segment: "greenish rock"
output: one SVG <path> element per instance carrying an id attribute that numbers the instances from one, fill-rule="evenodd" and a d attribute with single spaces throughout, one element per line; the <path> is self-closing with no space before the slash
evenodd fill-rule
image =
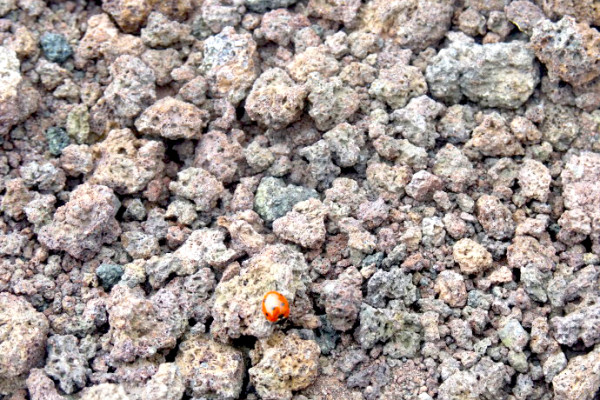
<path id="1" fill-rule="evenodd" d="M 528 370 L 528 366 L 527 357 L 525 353 L 521 351 L 514 351 L 510 350 L 508 356 L 508 361 L 511 366 L 517 371 L 525 374 Z"/>
<path id="2" fill-rule="evenodd" d="M 72 49 L 64 35 L 59 34 L 55 33 L 47 32 L 42 37 L 40 40 L 40 44 L 46 58 L 53 62 L 62 63 L 68 59 L 73 53 Z"/>
<path id="3" fill-rule="evenodd" d="M 118 283 L 121 278 L 124 272 L 123 266 L 116 264 L 102 264 L 96 269 L 96 274 L 99 278 L 101 283 L 105 290 L 110 290 L 114 285 Z"/>
<path id="4" fill-rule="evenodd" d="M 290 184 L 286 186 L 283 180 L 271 177 L 267 177 L 262 179 L 256 192 L 254 202 L 254 209 L 261 217 L 265 221 L 270 223 L 276 219 L 282 217 L 293 208 L 296 203 L 307 200 L 310 198 L 319 198 L 318 194 L 316 190 Z"/>
<path id="5" fill-rule="evenodd" d="M 521 352 L 527 344 L 529 340 L 529 335 L 525 329 L 522 326 L 518 320 L 514 319 L 510 319 L 498 332 L 499 337 L 502 343 L 508 348 L 516 352 Z"/>
<path id="6" fill-rule="evenodd" d="M 62 150 L 70 144 L 70 140 L 68 135 L 66 131 L 62 128 L 55 127 L 51 127 L 46 131 L 46 135 L 48 142 L 49 150 L 52 155 L 57 156 L 61 156 Z"/>
<path id="7" fill-rule="evenodd" d="M 77 105 L 71 110 L 67 116 L 66 126 L 66 130 L 69 136 L 75 140 L 79 144 L 86 144 L 88 141 L 90 132 L 89 117 L 89 113 L 87 107 L 84 105 Z"/>
<path id="8" fill-rule="evenodd" d="M 548 287 L 548 283 L 552 277 L 551 272 L 543 272 L 534 266 L 527 265 L 520 269 L 521 273 L 520 279 L 524 286 L 525 290 L 534 301 L 544 303 L 549 299 L 545 289 Z"/>
<path id="9" fill-rule="evenodd" d="M 383 350 L 386 355 L 393 358 L 410 357 L 414 357 L 418 355 L 422 338 L 421 332 L 422 328 L 418 315 L 405 310 L 401 301 L 397 300 L 391 300 L 387 308 L 375 308 L 365 303 L 362 304 L 360 315 L 360 325 L 358 329 L 356 337 L 362 348 L 368 350 L 372 348 L 378 343 L 385 343 Z"/>
<path id="10" fill-rule="evenodd" d="M 418 356 L 420 350 L 421 336 L 419 333 L 412 331 L 403 331 L 398 333 L 383 347 L 384 354 L 392 358 L 400 358 L 404 357 L 411 358 Z"/>

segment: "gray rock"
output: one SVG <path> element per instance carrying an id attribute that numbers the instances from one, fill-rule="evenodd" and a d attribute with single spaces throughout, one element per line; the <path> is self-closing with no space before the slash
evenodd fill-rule
<path id="1" fill-rule="evenodd" d="M 575 344 L 580 338 L 586 347 L 590 347 L 597 343 L 600 343 L 600 304 L 594 304 L 572 312 L 563 317 L 555 317 L 551 319 L 551 324 L 555 339 L 561 344 L 571 346 Z"/>
<path id="2" fill-rule="evenodd" d="M 365 302 L 374 307 L 385 307 L 387 299 L 401 299 L 407 307 L 417 301 L 417 289 L 412 282 L 412 275 L 405 273 L 398 267 L 394 267 L 389 271 L 379 270 L 369 279 L 367 287 L 367 295 Z"/>
<path id="3" fill-rule="evenodd" d="M 247 8 L 255 12 L 262 13 L 270 9 L 286 8 L 296 3 L 299 0 L 246 0 L 245 3 Z"/>
<path id="4" fill-rule="evenodd" d="M 52 378 L 59 381 L 60 388 L 66 393 L 70 394 L 79 389 L 84 387 L 86 383 L 87 361 L 84 356 L 80 353 L 77 338 L 72 335 L 53 335 L 48 340 L 48 353 L 45 367 L 44 368 L 45 372 Z"/>
<path id="5" fill-rule="evenodd" d="M 69 145 L 70 139 L 66 131 L 62 128 L 54 127 L 50 127 L 46 132 L 46 137 L 48 141 L 49 150 L 52 155 L 56 156 L 60 156 L 63 149 Z"/>
<path id="6" fill-rule="evenodd" d="M 296 203 L 313 198 L 319 198 L 318 194 L 316 190 L 290 184 L 286 186 L 283 180 L 277 178 L 267 177 L 262 179 L 256 192 L 254 203 L 254 210 L 267 222 L 271 222 L 283 216 L 292 209 Z"/>
<path id="7" fill-rule="evenodd" d="M 102 264 L 96 269 L 96 274 L 99 278 L 101 283 L 105 290 L 110 290 L 114 285 L 118 283 L 121 278 L 123 274 L 124 270 L 122 266 L 117 264 Z"/>
<path id="8" fill-rule="evenodd" d="M 418 315 L 404 310 L 402 304 L 397 300 L 393 300 L 387 308 L 375 308 L 363 303 L 360 314 L 360 325 L 356 332 L 356 338 L 363 348 L 367 350 L 370 349 L 378 343 L 385 343 L 383 351 L 387 355 L 393 358 L 410 357 L 415 357 L 418 353 L 422 336 L 421 332 L 422 328 L 420 320 Z"/>
<path id="9" fill-rule="evenodd" d="M 431 93 L 435 98 L 451 103 L 457 103 L 464 97 L 485 107 L 496 107 L 512 109 L 520 107 L 531 95 L 539 80 L 539 73 L 533 52 L 527 47 L 525 42 L 515 41 L 508 43 L 498 43 L 479 45 L 463 34 L 451 35 L 452 42 L 449 47 L 440 51 L 432 60 L 426 71 L 426 77 Z"/>
<path id="10" fill-rule="evenodd" d="M 514 319 L 510 319 L 498 332 L 500 339 L 505 346 L 512 350 L 518 352 L 522 351 L 527 344 L 529 340 L 529 335 L 521 325 L 518 320 Z"/>
<path id="11" fill-rule="evenodd" d="M 68 59 L 73 53 L 72 49 L 64 35 L 50 32 L 46 32 L 40 39 L 40 45 L 45 56 L 49 60 L 53 62 L 62 63 Z"/>

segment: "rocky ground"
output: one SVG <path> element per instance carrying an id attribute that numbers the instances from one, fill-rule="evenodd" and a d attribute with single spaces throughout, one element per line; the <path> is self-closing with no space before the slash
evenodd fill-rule
<path id="1" fill-rule="evenodd" d="M 208 0 L 108 0 L 84 1 L 0 0 L 0 400 L 177 400 L 181 399 L 316 400 L 591 400 L 600 398 L 600 7 L 595 0 Z M 267 321 L 261 311 L 262 296 L 272 289 L 284 294 L 291 305 L 290 319 L 278 325 Z"/>

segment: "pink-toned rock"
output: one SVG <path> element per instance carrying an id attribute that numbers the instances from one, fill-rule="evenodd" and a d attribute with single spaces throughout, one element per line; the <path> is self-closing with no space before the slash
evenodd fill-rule
<path id="1" fill-rule="evenodd" d="M 436 176 L 426 171 L 422 170 L 414 174 L 410 183 L 406 187 L 406 194 L 418 201 L 427 201 L 431 200 L 435 191 L 439 190 L 443 188 L 443 181 Z"/>
<path id="2" fill-rule="evenodd" d="M 326 232 L 324 220 L 326 213 L 326 209 L 318 199 L 310 199 L 305 201 L 297 203 L 292 210 L 282 217 L 273 221 L 273 232 L 282 239 L 287 240 L 307 248 L 317 248 L 321 246 L 325 240 L 326 236 Z"/>
<path id="3" fill-rule="evenodd" d="M 523 161 L 523 163 L 519 172 L 518 180 L 522 190 L 522 194 L 527 198 L 530 198 L 538 200 L 542 202 L 546 202 L 550 193 L 550 186 L 552 179 L 550 172 L 547 167 L 538 161 L 529 159 Z"/>
<path id="4" fill-rule="evenodd" d="M 435 292 L 438 293 L 440 299 L 452 307 L 462 307 L 466 304 L 467 298 L 467 292 L 464 279 L 461 275 L 453 271 L 445 270 L 439 274 L 435 282 Z"/>
<path id="5" fill-rule="evenodd" d="M 221 182 L 217 180 L 214 176 L 207 171 L 201 168 L 188 168 L 181 171 L 177 175 L 177 181 L 171 182 L 169 186 L 170 191 L 177 195 L 194 201 L 197 211 L 208 212 L 215 207 L 218 200 L 222 195 L 225 190 Z"/>
<path id="6" fill-rule="evenodd" d="M 113 242 L 119 237 L 121 230 L 115 216 L 120 206 L 120 202 L 111 189 L 102 185 L 93 185 L 85 183 L 79 186 L 72 192 L 68 202 L 57 209 L 52 222 L 41 229 L 38 235 L 38 240 L 43 244 L 51 249 L 64 251 L 77 259 L 86 260 L 94 256 L 101 248 L 103 244 L 109 244 Z"/>
<path id="7" fill-rule="evenodd" d="M 296 84 L 283 69 L 273 68 L 266 71 L 255 81 L 251 91 L 246 101 L 245 108 L 251 119 L 255 120 L 265 127 L 276 129 L 280 129 L 285 127 L 297 119 L 301 115 L 307 93 L 305 87 Z"/>
<path id="8" fill-rule="evenodd" d="M 4 390 L 3 386 L 11 380 L 24 377 L 32 368 L 40 365 L 44 360 L 46 342 L 49 326 L 48 321 L 42 313 L 38 312 L 23 298 L 7 293 L 0 293 L 0 334 L 2 338 L 0 342 L 0 383 L 0 390 Z"/>
<path id="9" fill-rule="evenodd" d="M 132 131 L 128 129 L 111 130 L 105 140 L 93 146 L 92 150 L 97 158 L 93 173 L 87 182 L 108 186 L 120 194 L 129 194 L 138 192 L 144 189 L 151 180 L 159 176 L 164 168 L 163 160 L 165 149 L 162 142 L 136 138 Z"/>
<path id="10" fill-rule="evenodd" d="M 207 124 L 209 116 L 207 111 L 199 109 L 192 104 L 181 101 L 171 97 L 166 97 L 159 100 L 151 106 L 146 109 L 138 118 L 135 123 L 136 128 L 142 133 L 166 138 L 171 140 L 180 139 L 199 139 L 202 134 L 202 130 Z"/>
<path id="11" fill-rule="evenodd" d="M 476 211 L 478 220 L 485 230 L 488 235 L 497 239 L 503 239 L 510 238 L 514 234 L 515 226 L 511 212 L 497 197 L 490 195 L 483 195 L 476 201 Z"/>

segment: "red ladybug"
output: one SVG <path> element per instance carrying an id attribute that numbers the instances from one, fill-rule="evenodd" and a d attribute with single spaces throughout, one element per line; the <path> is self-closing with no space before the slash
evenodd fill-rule
<path id="1" fill-rule="evenodd" d="M 266 293 L 263 299 L 262 304 L 262 311 L 268 321 L 273 322 L 273 323 L 281 321 L 288 318 L 290 313 L 289 304 L 287 300 L 283 295 L 275 291 L 271 291 Z"/>

